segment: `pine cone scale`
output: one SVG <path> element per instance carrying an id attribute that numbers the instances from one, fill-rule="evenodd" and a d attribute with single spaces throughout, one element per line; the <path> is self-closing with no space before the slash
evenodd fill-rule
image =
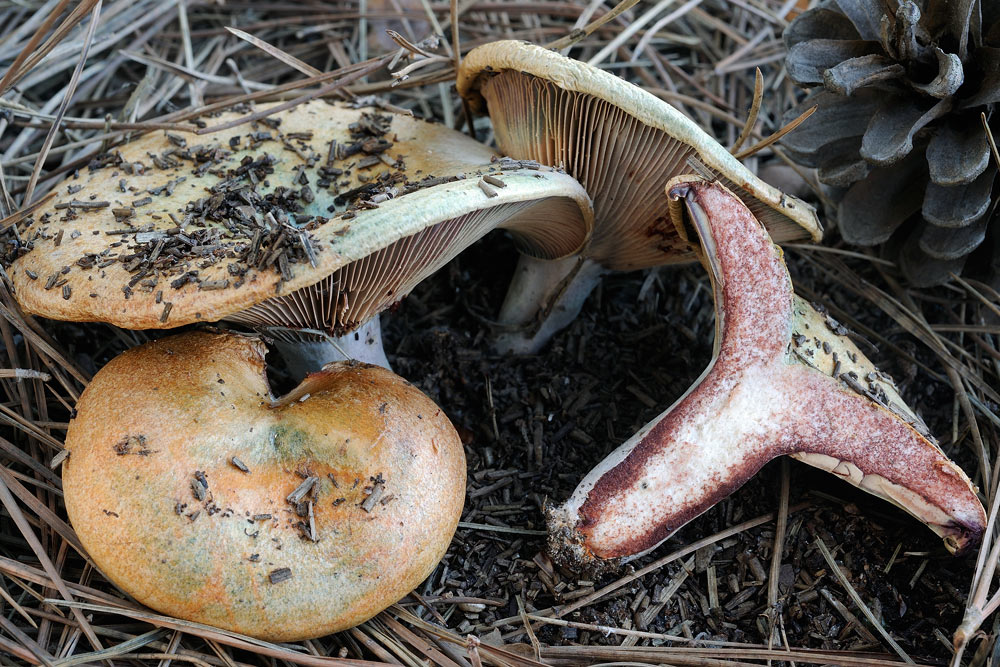
<path id="1" fill-rule="evenodd" d="M 969 183 L 955 186 L 941 186 L 931 183 L 926 187 L 922 209 L 924 219 L 938 227 L 957 229 L 967 226 L 985 215 L 990 207 L 991 201 L 991 193 L 996 175 L 996 171 L 984 171 L 980 176 Z"/>
<path id="2" fill-rule="evenodd" d="M 794 22 L 785 29 L 783 36 L 786 45 L 790 45 L 813 39 L 832 39 L 855 40 L 859 39 L 858 31 L 846 16 L 839 12 L 822 7 L 817 7 L 807 12 L 799 15 Z M 877 33 L 865 41 L 878 41 Z"/>
<path id="3" fill-rule="evenodd" d="M 836 0 L 835 4 L 851 23 L 861 38 L 867 40 L 879 40 L 881 29 L 881 17 L 882 13 L 878 5 L 867 0 Z"/>
<path id="4" fill-rule="evenodd" d="M 825 88 L 840 95 L 848 96 L 853 95 L 856 90 L 873 85 L 877 83 L 890 81 L 902 77 L 906 71 L 901 65 L 882 55 L 874 54 L 849 59 L 830 68 L 822 73 L 822 82 Z"/>
<path id="5" fill-rule="evenodd" d="M 852 137 L 860 138 L 879 107 L 878 98 L 867 91 L 860 91 L 856 97 L 846 98 L 824 91 L 808 97 L 785 117 L 785 123 L 790 121 L 813 106 L 818 106 L 817 111 L 801 126 L 784 138 L 783 144 L 791 150 L 801 154 L 806 153 L 814 155 L 818 159 L 822 159 L 828 149 L 844 139 Z"/>
<path id="6" fill-rule="evenodd" d="M 941 260 L 953 260 L 963 257 L 980 245 L 984 240 L 987 228 L 987 222 L 985 218 L 980 218 L 980 220 L 958 230 L 947 229 L 928 224 L 921 232 L 919 236 L 919 248 L 932 257 Z"/>
<path id="7" fill-rule="evenodd" d="M 944 260 L 931 257 L 919 247 L 918 235 L 911 235 L 904 245 L 899 257 L 900 267 L 907 276 L 911 283 L 918 287 L 924 287 L 939 284 L 949 279 L 952 273 L 961 274 L 968 258 L 964 256 L 958 259 Z"/>
<path id="8" fill-rule="evenodd" d="M 951 186 L 969 183 L 980 175 L 988 166 L 991 158 L 990 149 L 985 132 L 980 125 L 969 125 L 961 127 L 954 124 L 946 124 L 931 138 L 926 153 L 929 166 L 929 172 L 932 183 L 942 186 Z"/>
<path id="9" fill-rule="evenodd" d="M 926 165 L 919 155 L 916 159 L 911 153 L 893 167 L 874 168 L 865 179 L 854 183 L 847 191 L 839 205 L 837 215 L 842 235 L 849 243 L 864 246 L 873 246 L 886 242 L 903 223 L 921 208 L 923 193 L 922 179 L 925 175 Z"/>
<path id="10" fill-rule="evenodd" d="M 878 55 L 882 51 L 880 43 L 858 40 L 812 39 L 795 45 L 786 55 L 786 67 L 789 77 L 799 85 L 814 85 L 824 83 L 824 72 L 845 61 L 867 56 Z"/>
<path id="11" fill-rule="evenodd" d="M 928 84 L 912 84 L 914 89 L 918 90 L 938 99 L 945 99 L 955 94 L 964 82 L 964 69 L 959 57 L 955 54 L 946 52 L 939 48 L 934 48 L 938 66 L 938 73 Z"/>
<path id="12" fill-rule="evenodd" d="M 942 100 L 934 104 L 923 101 L 916 101 L 909 98 L 890 97 L 882 103 L 867 127 L 862 142 L 860 154 L 864 159 L 877 166 L 887 166 L 892 165 L 911 152 L 915 134 L 929 123 L 947 113 L 951 107 L 951 100 Z"/>
<path id="13" fill-rule="evenodd" d="M 978 63 L 984 74 L 983 81 L 977 93 L 963 100 L 961 109 L 971 109 L 1000 103 L 1000 48 L 983 47 L 977 50 Z"/>

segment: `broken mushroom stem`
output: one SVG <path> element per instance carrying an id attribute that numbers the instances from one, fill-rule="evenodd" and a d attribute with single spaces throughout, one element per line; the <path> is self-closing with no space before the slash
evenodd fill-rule
<path id="1" fill-rule="evenodd" d="M 942 537 L 948 550 L 956 554 L 979 542 L 987 519 L 970 479 L 937 447 L 884 374 L 880 374 L 842 332 L 812 306 L 796 297 L 780 251 L 744 204 L 721 185 L 683 176 L 668 184 L 672 218 L 680 234 L 685 235 L 683 214 L 701 239 L 703 259 L 712 280 L 716 309 L 716 351 L 709 368 L 683 397 L 606 458 L 583 480 L 567 503 L 549 511 L 550 546 L 558 559 L 572 566 L 604 566 L 645 553 L 745 483 L 769 460 L 785 454 L 829 472 L 906 510 Z"/>

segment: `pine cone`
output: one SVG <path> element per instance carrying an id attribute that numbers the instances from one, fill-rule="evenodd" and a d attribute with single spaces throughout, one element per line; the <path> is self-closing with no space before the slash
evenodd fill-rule
<path id="1" fill-rule="evenodd" d="M 898 258 L 905 275 L 915 285 L 924 286 L 946 281 L 949 272 L 961 273 L 971 252 L 983 244 L 987 233 L 1000 237 L 1000 219 L 994 191 L 997 173 L 980 115 L 985 112 L 994 136 L 1000 137 L 1000 5 L 996 0 L 828 0 L 798 16 L 785 31 L 787 73 L 794 82 L 813 90 L 788 117 L 793 118 L 815 104 L 817 112 L 784 140 L 790 156 L 805 166 L 817 168 L 820 181 L 832 187 L 840 229 L 847 242 L 867 246 L 881 244 Z M 985 265 L 989 261 L 987 243 L 982 253 Z"/>

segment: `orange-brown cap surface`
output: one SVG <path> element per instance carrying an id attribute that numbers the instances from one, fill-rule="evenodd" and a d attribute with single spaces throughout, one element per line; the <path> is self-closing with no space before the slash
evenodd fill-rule
<path id="1" fill-rule="evenodd" d="M 286 399 L 272 404 L 264 371 L 265 347 L 255 338 L 197 332 L 163 339 L 125 352 L 99 372 L 83 394 L 67 435 L 68 458 L 63 465 L 65 501 L 75 531 L 103 573 L 127 593 L 160 612 L 277 642 L 314 637 L 359 624 L 407 593 L 427 577 L 446 551 L 464 502 L 465 456 L 455 430 L 440 409 L 416 388 L 385 369 L 344 362 L 312 375 Z"/>

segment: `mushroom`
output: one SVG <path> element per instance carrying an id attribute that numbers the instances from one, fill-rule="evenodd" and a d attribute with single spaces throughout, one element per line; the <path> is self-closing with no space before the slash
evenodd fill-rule
<path id="1" fill-rule="evenodd" d="M 716 308 L 715 354 L 706 372 L 683 397 L 608 456 L 582 481 L 566 504 L 549 511 L 550 547 L 564 563 L 599 566 L 639 555 L 657 546 L 682 526 L 740 487 L 768 461 L 784 454 L 827 471 L 906 510 L 943 538 L 946 549 L 957 554 L 980 541 L 987 517 L 969 477 L 940 450 L 917 415 L 907 407 L 890 379 L 871 364 L 845 334 L 843 328 L 795 295 L 781 253 L 745 204 L 724 186 L 682 176 L 668 184 L 671 218 L 684 239 L 686 223 L 696 230 L 713 285 Z"/>
<path id="2" fill-rule="evenodd" d="M 369 113 L 341 104 L 314 102 L 260 120 L 211 133 L 197 146 L 191 136 L 157 132 L 132 141 L 59 186 L 60 195 L 41 207 L 18 232 L 24 244 L 9 270 L 19 302 L 29 312 L 57 319 L 103 321 L 129 328 L 165 328 L 224 319 L 267 328 L 293 350 L 292 364 L 314 371 L 344 348 L 348 355 L 388 367 L 377 331 L 379 311 L 401 300 L 413 286 L 492 228 L 508 228 L 529 255 L 557 258 L 579 250 L 591 230 L 592 214 L 588 195 L 572 177 L 528 161 L 497 161 L 493 151 L 450 129 L 398 114 Z M 206 121 L 224 128 L 241 119 L 242 113 L 229 113 Z M 354 333 L 369 321 L 370 331 Z"/>
<path id="3" fill-rule="evenodd" d="M 520 353 L 537 352 L 553 334 L 572 321 L 604 271 L 625 271 L 694 260 L 694 251 L 669 222 L 663 184 L 678 173 L 690 173 L 689 160 L 694 157 L 704 165 L 706 174 L 719 179 L 745 202 L 778 242 L 822 235 L 814 210 L 802 201 L 782 193 L 759 179 L 705 132 L 669 104 L 607 72 L 536 45 L 515 41 L 500 41 L 478 47 L 465 55 L 458 73 L 458 91 L 476 110 L 487 106 L 501 153 L 516 158 L 534 159 L 544 164 L 561 167 L 583 184 L 595 204 L 595 229 L 590 243 L 580 253 L 555 263 L 527 257 L 521 259 L 498 318 L 511 331 L 498 337 L 497 348 Z"/>
<path id="4" fill-rule="evenodd" d="M 272 398 L 265 373 L 265 347 L 259 338 L 189 331 L 128 350 L 101 368 L 83 393 L 65 439 L 69 457 L 63 464 L 63 488 L 68 515 L 84 547 L 104 574 L 126 593 L 159 612 L 271 641 L 292 641 L 320 636 L 361 623 L 405 595 L 430 574 L 447 549 L 463 508 L 466 470 L 464 451 L 457 433 L 441 409 L 416 388 L 384 368 L 352 362 L 333 362 L 281 399 Z"/>

